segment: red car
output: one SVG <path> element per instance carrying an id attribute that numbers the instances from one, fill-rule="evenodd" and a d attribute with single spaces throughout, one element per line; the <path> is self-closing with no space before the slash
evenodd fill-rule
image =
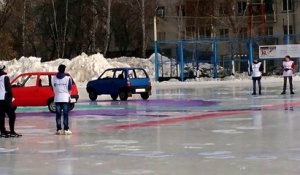
<path id="1" fill-rule="evenodd" d="M 51 78 L 57 74 L 56 72 L 33 72 L 29 73 L 24 73 L 18 76 L 11 81 L 13 96 L 14 96 L 13 105 L 15 108 L 19 106 L 47 106 L 51 112 L 55 112 L 54 94 L 53 90 L 51 86 Z M 73 109 L 79 97 L 77 87 L 74 81 L 72 81 L 71 100 L 71 104 L 70 109 Z"/>

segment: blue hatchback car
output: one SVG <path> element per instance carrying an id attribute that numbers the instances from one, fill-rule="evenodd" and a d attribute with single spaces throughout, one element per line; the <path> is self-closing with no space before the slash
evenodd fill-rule
<path id="1" fill-rule="evenodd" d="M 90 100 L 95 101 L 98 95 L 110 95 L 113 100 L 117 100 L 119 96 L 119 98 L 124 101 L 126 100 L 134 94 L 140 94 L 142 99 L 147 100 L 151 94 L 151 82 L 149 76 L 143 68 L 112 68 L 104 71 L 100 77 L 96 80 L 89 81 L 87 85 L 86 89 L 89 95 Z"/>

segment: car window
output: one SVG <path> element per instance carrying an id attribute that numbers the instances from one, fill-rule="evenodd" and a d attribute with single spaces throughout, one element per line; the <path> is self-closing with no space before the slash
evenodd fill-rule
<path id="1" fill-rule="evenodd" d="M 48 75 L 40 75 L 40 80 L 39 78 L 38 86 L 42 87 L 45 86 L 50 86 L 50 80 Z"/>
<path id="2" fill-rule="evenodd" d="M 114 71 L 112 70 L 106 70 L 101 76 L 100 78 L 102 79 L 113 78 L 114 76 Z"/>
<path id="3" fill-rule="evenodd" d="M 129 71 L 128 69 L 128 78 L 133 79 L 131 78 L 136 78 L 135 73 L 131 68 Z"/>
<path id="4" fill-rule="evenodd" d="M 16 85 L 12 85 L 14 86 L 23 87 L 31 87 L 36 86 L 37 76 L 35 75 L 24 75 L 26 76 L 22 76 L 16 81 Z"/>
<path id="5" fill-rule="evenodd" d="M 147 78 L 147 76 L 146 72 L 142 69 L 136 69 L 134 70 L 135 72 L 136 78 Z"/>
<path id="6" fill-rule="evenodd" d="M 116 70 L 115 73 L 115 77 L 114 78 L 120 79 L 124 79 L 125 78 L 125 74 L 124 70 Z"/>

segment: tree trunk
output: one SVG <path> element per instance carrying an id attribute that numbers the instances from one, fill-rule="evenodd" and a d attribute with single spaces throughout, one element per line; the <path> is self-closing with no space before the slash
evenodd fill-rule
<path id="1" fill-rule="evenodd" d="M 57 54 L 57 58 L 61 57 L 60 56 L 60 47 L 59 40 L 58 31 L 57 24 L 56 15 L 57 17 L 56 12 L 54 0 L 52 0 L 53 13 L 54 23 L 54 37 L 56 45 Z"/>
<path id="2" fill-rule="evenodd" d="M 144 59 L 146 56 L 147 45 L 146 36 L 146 31 L 145 16 L 145 0 L 140 0 L 142 1 L 141 4 L 142 2 L 141 7 L 141 22 L 142 26 L 143 40 L 142 56 Z"/>
<path id="3" fill-rule="evenodd" d="M 26 35 L 25 36 L 26 24 L 26 10 L 27 0 L 23 0 L 23 9 L 22 24 L 22 55 L 25 56 L 26 39 L 25 37 Z"/>
<path id="4" fill-rule="evenodd" d="M 66 0 L 66 4 L 65 19 L 64 34 L 63 39 L 63 43 L 62 54 L 62 58 L 64 58 L 65 51 L 66 37 L 67 30 L 68 18 L 68 0 Z"/>
<path id="5" fill-rule="evenodd" d="M 111 31 L 110 27 L 111 23 L 111 1 L 113 0 L 107 0 L 107 14 L 106 29 L 106 39 L 104 52 L 104 56 L 106 56 L 109 49 L 110 42 L 111 36 Z"/>

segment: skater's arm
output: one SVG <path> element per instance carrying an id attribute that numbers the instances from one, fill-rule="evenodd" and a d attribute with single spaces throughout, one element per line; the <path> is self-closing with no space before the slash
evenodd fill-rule
<path id="1" fill-rule="evenodd" d="M 11 99 L 13 95 L 12 94 L 12 90 L 9 77 L 6 76 L 4 80 L 5 88 L 7 96 L 7 97 Z"/>

